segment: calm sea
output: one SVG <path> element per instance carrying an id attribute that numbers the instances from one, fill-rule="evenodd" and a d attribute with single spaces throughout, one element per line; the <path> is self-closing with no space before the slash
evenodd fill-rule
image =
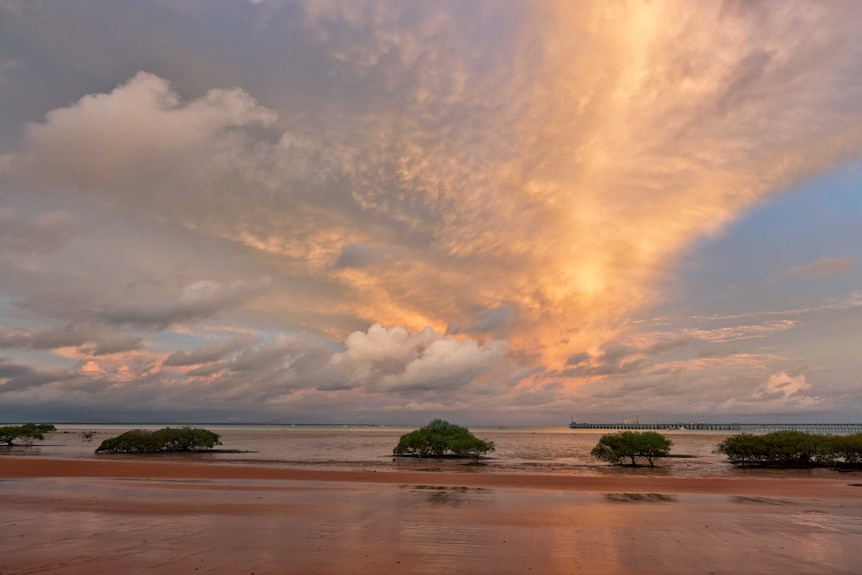
<path id="1" fill-rule="evenodd" d="M 456 471 L 468 473 L 533 473 L 575 475 L 592 475 L 633 474 L 683 476 L 818 476 L 835 474 L 829 470 L 750 470 L 733 468 L 721 454 L 715 453 L 716 446 L 731 433 L 716 432 L 670 431 L 663 433 L 673 441 L 672 457 L 660 460 L 656 468 L 622 468 L 599 463 L 588 454 L 604 432 L 593 430 L 572 430 L 566 427 L 531 428 L 527 427 L 474 427 L 470 430 L 479 438 L 495 441 L 496 449 L 482 466 L 465 465 L 463 461 L 393 458 L 392 451 L 402 434 L 412 431 L 412 427 L 248 425 L 202 425 L 221 435 L 223 445 L 219 452 L 194 454 L 139 456 L 97 455 L 93 452 L 103 440 L 133 428 L 157 429 L 162 425 L 60 425 L 56 433 L 48 434 L 45 440 L 28 447 L 0 448 L 0 454 L 77 458 L 119 459 L 148 457 L 159 460 L 177 458 L 230 463 L 338 469 Z M 95 432 L 88 441 L 81 434 L 85 431 Z"/>

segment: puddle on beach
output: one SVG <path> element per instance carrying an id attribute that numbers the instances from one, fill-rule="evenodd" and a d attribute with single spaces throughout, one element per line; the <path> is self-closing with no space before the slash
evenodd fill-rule
<path id="1" fill-rule="evenodd" d="M 655 502 L 665 503 L 674 502 L 678 500 L 677 496 L 673 495 L 654 493 L 609 493 L 604 495 L 607 501 L 615 503 L 632 503 Z"/>
<path id="2" fill-rule="evenodd" d="M 464 505 L 484 505 L 488 503 L 492 494 L 490 489 L 459 486 L 403 485 L 399 487 L 416 503 L 430 504 L 436 506 L 449 506 L 456 507 Z"/>
<path id="3" fill-rule="evenodd" d="M 207 479 L 185 479 L 163 478 L 156 478 L 136 477 L 132 478 L 122 477 L 117 477 L 113 478 L 108 478 L 112 481 L 131 483 L 158 483 L 181 484 L 193 484 L 197 485 L 202 484 L 213 484 L 215 480 Z"/>
<path id="4" fill-rule="evenodd" d="M 731 496 L 730 501 L 734 503 L 747 504 L 785 505 L 795 505 L 797 504 L 789 500 L 752 496 Z"/>

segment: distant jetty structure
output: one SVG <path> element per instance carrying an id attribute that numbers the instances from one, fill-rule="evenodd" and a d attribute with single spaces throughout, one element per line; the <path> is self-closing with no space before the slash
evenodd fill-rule
<path id="1" fill-rule="evenodd" d="M 850 434 L 862 432 L 862 423 L 707 423 L 703 422 L 689 423 L 641 423 L 634 421 L 627 420 L 622 423 L 582 423 L 572 421 L 568 427 L 572 429 L 622 430 L 658 430 L 671 431 L 675 430 L 696 431 L 728 431 L 751 432 L 795 431 L 811 433 L 840 434 Z"/>

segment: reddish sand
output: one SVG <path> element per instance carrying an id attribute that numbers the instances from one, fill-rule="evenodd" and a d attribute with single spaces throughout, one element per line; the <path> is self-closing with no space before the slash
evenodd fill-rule
<path id="1" fill-rule="evenodd" d="M 470 474 L 450 472 L 413 472 L 397 471 L 387 472 L 305 469 L 231 464 L 113 460 L 83 460 L 16 457 L 2 459 L 0 478 L 41 477 L 70 477 L 231 480 L 264 480 L 398 484 L 420 485 L 569 490 L 595 492 L 629 492 L 729 494 L 765 495 L 783 497 L 862 498 L 862 490 L 851 486 L 846 478 L 839 476 L 834 480 L 820 479 L 727 478 L 723 477 L 695 478 L 632 476 L 599 477 L 581 476 L 512 474 Z"/>
<path id="2" fill-rule="evenodd" d="M 836 475 L 835 479 L 783 479 L 635 477 L 572 477 L 523 474 L 335 471 L 200 463 L 0 457 L 0 575 L 15 573 L 101 574 L 154 573 L 533 573 L 862 573 L 858 543 L 862 538 L 862 489 L 860 473 Z"/>

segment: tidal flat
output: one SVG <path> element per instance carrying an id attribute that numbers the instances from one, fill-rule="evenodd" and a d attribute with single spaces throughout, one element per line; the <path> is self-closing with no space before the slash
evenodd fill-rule
<path id="1" fill-rule="evenodd" d="M 862 489 L 841 476 L 836 478 L 609 476 L 572 476 L 529 474 L 307 469 L 199 462 L 62 459 L 17 456 L 0 458 L 0 506 L 3 510 L 0 543 L 0 573 L 112 574 L 117 573 L 246 573 L 254 575 L 292 573 L 612 573 L 860 573 L 862 561 L 856 549 L 862 533 Z"/>

